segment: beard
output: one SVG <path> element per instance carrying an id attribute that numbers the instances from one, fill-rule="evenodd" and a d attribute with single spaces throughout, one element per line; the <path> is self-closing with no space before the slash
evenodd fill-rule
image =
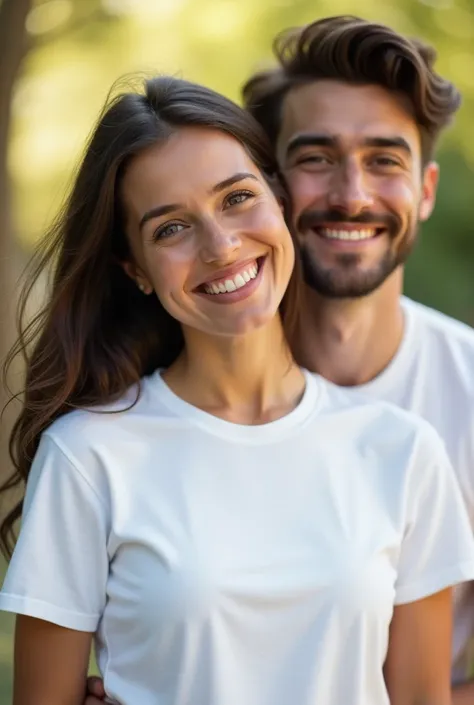
<path id="1" fill-rule="evenodd" d="M 384 235 L 389 237 L 387 249 L 378 262 L 369 269 L 360 267 L 362 258 L 359 252 L 348 252 L 340 253 L 335 256 L 336 263 L 327 267 L 319 261 L 307 237 L 300 243 L 300 255 L 304 280 L 307 285 L 323 297 L 332 299 L 355 298 L 365 297 L 380 287 L 385 281 L 400 265 L 404 264 L 412 250 L 417 238 L 417 222 L 406 227 L 405 231 L 402 230 L 403 226 L 398 217 L 394 215 L 376 216 L 372 214 L 365 214 L 358 217 L 349 219 L 338 212 L 332 211 L 325 213 L 303 213 L 298 222 L 298 232 L 308 232 L 308 228 L 314 228 L 323 223 L 366 224 L 375 223 L 384 225 Z M 319 237 L 314 232 L 312 237 Z"/>

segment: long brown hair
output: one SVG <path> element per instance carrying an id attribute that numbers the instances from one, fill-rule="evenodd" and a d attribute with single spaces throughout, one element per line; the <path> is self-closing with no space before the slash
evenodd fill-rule
<path id="1" fill-rule="evenodd" d="M 178 127 L 200 125 L 221 130 L 237 139 L 246 149 L 277 195 L 283 197 L 284 192 L 268 138 L 253 117 L 225 97 L 205 87 L 170 77 L 158 77 L 145 82 L 143 93 L 124 92 L 107 104 L 90 138 L 67 203 L 33 256 L 27 284 L 21 294 L 19 304 L 19 338 L 8 357 L 6 370 L 20 354 L 26 361 L 26 375 L 22 409 L 10 436 L 10 452 L 15 470 L 0 489 L 0 493 L 24 487 L 42 433 L 54 420 L 75 408 L 92 407 L 119 396 L 136 383 L 139 395 L 139 379 L 157 368 L 170 366 L 183 348 L 181 325 L 164 310 L 156 296 L 144 296 L 124 272 L 120 263 L 131 257 L 124 231 L 120 184 L 129 161 L 144 149 L 165 139 Z M 300 282 L 297 263 L 281 306 L 283 325 L 289 339 L 296 325 Z M 25 324 L 27 305 L 38 281 L 52 267 L 53 273 L 51 292 L 45 305 L 29 323 Z M 0 525 L 0 545 L 5 555 L 10 556 L 15 542 L 15 524 L 23 512 L 20 500 Z"/>
<path id="2" fill-rule="evenodd" d="M 244 105 L 264 128 L 273 145 L 277 142 L 280 129 L 283 102 L 291 89 L 311 81 L 329 79 L 354 84 L 375 84 L 405 97 L 410 105 L 419 130 L 423 163 L 427 164 L 432 158 L 440 133 L 451 121 L 461 102 L 460 93 L 453 84 L 435 72 L 436 52 L 433 47 L 418 40 L 405 37 L 389 27 L 353 16 L 341 15 L 318 20 L 303 27 L 284 31 L 275 39 L 273 50 L 277 63 L 275 67 L 257 73 L 248 80 L 243 88 Z"/>

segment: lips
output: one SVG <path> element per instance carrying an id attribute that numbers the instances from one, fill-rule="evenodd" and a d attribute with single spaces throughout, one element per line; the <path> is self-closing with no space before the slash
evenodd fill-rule
<path id="1" fill-rule="evenodd" d="M 232 268 L 228 268 L 222 271 L 219 277 L 208 280 L 202 284 L 197 289 L 198 292 L 214 295 L 225 294 L 233 292 L 245 287 L 251 281 L 256 278 L 262 263 L 265 258 L 261 257 L 252 260 L 248 260 L 240 264 L 233 265 Z"/>
<path id="2" fill-rule="evenodd" d="M 362 213 L 356 217 L 349 218 L 346 213 L 334 209 L 325 211 L 304 211 L 299 217 L 296 224 L 298 232 L 303 233 L 310 231 L 325 239 L 343 242 L 358 242 L 372 239 L 386 232 L 392 238 L 398 234 L 403 225 L 394 213 L 379 214 L 375 213 Z"/>

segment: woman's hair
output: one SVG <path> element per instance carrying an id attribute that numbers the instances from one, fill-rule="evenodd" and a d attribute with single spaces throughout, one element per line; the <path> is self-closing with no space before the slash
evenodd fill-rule
<path id="1" fill-rule="evenodd" d="M 404 37 L 387 26 L 371 22 L 352 16 L 336 16 L 316 21 L 304 27 L 283 32 L 275 40 L 273 50 L 278 63 L 275 68 L 257 73 L 243 86 L 243 99 L 245 106 L 264 128 L 272 144 L 276 143 L 281 126 L 282 106 L 286 96 L 291 89 L 311 81 L 329 79 L 356 85 L 374 84 L 405 97 L 410 105 L 420 133 L 422 160 L 425 166 L 432 157 L 440 133 L 451 121 L 461 102 L 460 94 L 452 83 L 438 75 L 434 69 L 436 53 L 433 48 L 417 40 Z"/>
<path id="2" fill-rule="evenodd" d="M 136 384 L 138 400 L 140 378 L 158 368 L 170 365 L 182 350 L 184 342 L 180 324 L 167 313 L 156 296 L 144 296 L 119 264 L 131 258 L 124 227 L 124 216 L 120 195 L 120 185 L 129 162 L 143 150 L 167 139 L 175 129 L 187 126 L 201 126 L 220 130 L 232 136 L 242 144 L 277 196 L 285 200 L 285 194 L 267 137 L 252 116 L 223 96 L 205 87 L 171 77 L 158 77 L 144 82 L 144 93 L 130 92 L 121 94 L 106 105 L 88 143 L 68 200 L 46 237 L 40 244 L 31 262 L 31 271 L 19 302 L 19 338 L 7 359 L 6 372 L 19 354 L 27 364 L 23 406 L 10 437 L 10 453 L 14 466 L 13 473 L 0 489 L 1 493 L 19 488 L 23 491 L 41 434 L 54 420 L 73 409 L 100 405 L 120 396 L 132 385 Z M 281 313 L 286 336 L 290 339 L 296 325 L 300 281 L 297 263 L 281 305 Z M 53 269 L 51 292 L 46 303 L 29 324 L 25 323 L 27 306 L 34 288 L 45 272 Z M 14 546 L 16 521 L 21 517 L 23 502 L 19 501 L 0 525 L 0 546 L 9 557 Z"/>

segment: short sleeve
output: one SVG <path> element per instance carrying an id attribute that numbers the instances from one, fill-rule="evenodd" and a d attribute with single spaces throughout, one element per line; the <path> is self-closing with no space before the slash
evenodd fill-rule
<path id="1" fill-rule="evenodd" d="M 107 552 L 108 512 L 106 503 L 99 496 L 81 471 L 74 465 L 51 437 L 44 434 L 34 459 L 28 481 L 20 533 L 0 595 L 0 609 L 41 619 L 75 630 L 94 632 L 104 608 L 109 565 Z"/>
<path id="2" fill-rule="evenodd" d="M 411 471 L 411 476 L 407 496 L 407 522 L 399 560 L 395 604 L 409 603 L 428 596 L 444 589 L 474 578 L 474 540 L 467 513 L 455 475 L 441 440 L 435 431 L 427 426 L 422 428 L 423 433 Z"/>

